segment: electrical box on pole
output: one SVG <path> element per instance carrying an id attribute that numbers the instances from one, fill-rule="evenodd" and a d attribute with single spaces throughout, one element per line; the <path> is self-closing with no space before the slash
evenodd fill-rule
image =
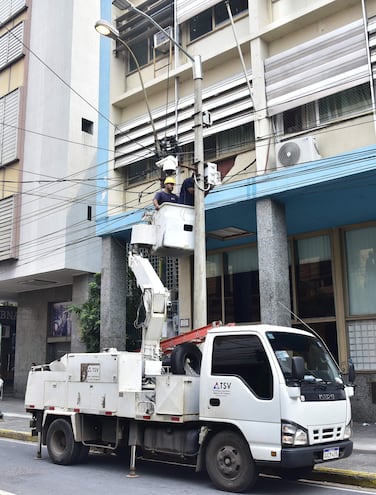
<path id="1" fill-rule="evenodd" d="M 208 185 L 217 186 L 221 184 L 221 176 L 216 163 L 208 162 L 205 165 L 204 173 L 205 179 L 205 180 Z"/>

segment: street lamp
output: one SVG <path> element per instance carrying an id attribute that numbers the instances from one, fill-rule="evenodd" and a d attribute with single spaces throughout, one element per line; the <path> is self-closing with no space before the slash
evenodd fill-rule
<path id="1" fill-rule="evenodd" d="M 126 0 L 129 7 L 147 19 L 163 33 L 192 63 L 192 67 L 194 86 L 194 161 L 197 168 L 197 179 L 195 182 L 195 223 L 194 276 L 193 299 L 193 328 L 199 328 L 207 325 L 207 304 L 206 281 L 206 260 L 205 237 L 205 218 L 204 199 L 205 195 L 204 172 L 203 118 L 202 111 L 202 65 L 200 56 L 192 56 L 164 29 L 150 16 L 136 7 L 130 2 Z M 118 41 L 129 49 L 128 45 L 120 38 L 118 30 L 106 21 L 97 21 L 95 27 L 99 33 Z M 141 83 L 143 87 L 142 79 L 140 74 Z"/>

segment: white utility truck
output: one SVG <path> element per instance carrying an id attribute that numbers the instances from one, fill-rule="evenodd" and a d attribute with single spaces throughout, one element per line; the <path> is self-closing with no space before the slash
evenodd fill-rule
<path id="1" fill-rule="evenodd" d="M 346 385 L 337 365 L 321 340 L 308 331 L 267 325 L 248 325 L 210 326 L 163 341 L 161 337 L 169 299 L 169 295 L 148 260 L 137 253 L 129 253 L 129 264 L 141 289 L 146 312 L 141 352 L 130 352 L 111 349 L 98 353 L 70 353 L 49 364 L 33 366 L 29 374 L 25 399 L 26 410 L 32 414 L 32 433 L 38 436 L 38 453 L 41 457 L 42 445 L 47 445 L 49 455 L 54 463 L 67 465 L 82 461 L 91 447 L 107 449 L 127 456 L 130 463 L 130 475 L 136 475 L 136 458 L 191 466 L 198 471 L 206 469 L 214 485 L 221 490 L 239 492 L 247 490 L 255 483 L 258 473 L 273 471 L 284 477 L 299 477 L 316 464 L 349 456 L 352 452 L 350 399 L 354 387 Z"/>

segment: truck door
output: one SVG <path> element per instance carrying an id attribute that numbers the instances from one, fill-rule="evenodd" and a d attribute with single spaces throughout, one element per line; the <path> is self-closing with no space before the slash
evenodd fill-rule
<path id="1" fill-rule="evenodd" d="M 200 415 L 202 419 L 234 424 L 240 429 L 250 445 L 251 451 L 255 460 L 278 461 L 280 453 L 280 415 L 279 384 L 259 335 L 234 335 L 214 336 L 211 356 L 202 368 L 201 379 L 200 404 Z"/>

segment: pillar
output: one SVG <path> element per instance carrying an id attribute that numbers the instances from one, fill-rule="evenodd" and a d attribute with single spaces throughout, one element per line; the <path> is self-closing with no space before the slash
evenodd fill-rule
<path id="1" fill-rule="evenodd" d="M 256 205 L 258 250 L 261 318 L 261 323 L 287 326 L 291 327 L 290 300 L 289 267 L 288 262 L 288 247 L 284 206 L 269 199 L 258 200 Z"/>
<path id="2" fill-rule="evenodd" d="M 113 347 L 119 350 L 125 350 L 126 342 L 126 306 L 127 268 L 126 251 L 124 243 L 110 236 L 102 238 L 102 261 L 101 284 L 101 312 L 100 349 Z"/>

